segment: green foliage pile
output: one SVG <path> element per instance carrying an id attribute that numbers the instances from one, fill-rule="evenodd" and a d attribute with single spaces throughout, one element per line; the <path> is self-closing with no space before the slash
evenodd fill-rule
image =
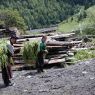
<path id="1" fill-rule="evenodd" d="M 27 42 L 24 44 L 24 48 L 22 49 L 23 59 L 27 62 L 29 60 L 37 60 L 38 46 L 38 42 L 29 42 L 31 41 Z"/>
<path id="2" fill-rule="evenodd" d="M 8 61 L 7 51 L 8 52 L 6 45 L 7 45 L 6 40 L 2 39 L 0 39 L 0 65 L 2 66 L 6 66 Z"/>
<path id="3" fill-rule="evenodd" d="M 25 22 L 29 29 L 30 27 L 32 28 L 36 28 L 45 27 L 47 26 L 56 24 L 66 19 L 72 15 L 73 15 L 78 12 L 79 12 L 79 11 L 82 5 L 83 6 L 86 8 L 87 8 L 92 5 L 95 4 L 95 1 L 93 0 L 85 0 L 87 1 L 83 0 L 0 0 L 0 8 L 1 10 L 6 8 L 17 9 L 17 10 L 23 18 Z"/>

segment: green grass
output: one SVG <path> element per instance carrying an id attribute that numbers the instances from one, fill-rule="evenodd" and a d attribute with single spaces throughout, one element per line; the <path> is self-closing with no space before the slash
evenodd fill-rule
<path id="1" fill-rule="evenodd" d="M 74 57 L 75 57 L 76 61 L 83 61 L 89 59 L 95 58 L 95 50 L 81 50 L 79 51 L 78 51 Z"/>
<path id="2" fill-rule="evenodd" d="M 58 28 L 58 31 L 63 32 L 70 32 L 77 29 L 78 27 L 78 23 L 74 21 L 70 22 L 68 22 L 60 24 Z"/>
<path id="3" fill-rule="evenodd" d="M 69 32 L 70 32 L 82 29 L 82 30 L 91 26 L 95 23 L 95 6 L 91 6 L 93 7 L 88 8 L 90 9 L 84 10 L 83 9 L 83 13 L 86 13 L 86 17 L 81 17 L 83 18 L 79 20 L 80 13 L 79 15 L 79 13 L 74 15 L 74 16 L 71 17 L 59 24 L 58 27 L 57 31 L 66 33 Z M 82 13 L 81 12 L 81 14 L 82 14 Z"/>
<path id="4" fill-rule="evenodd" d="M 65 33 L 79 30 L 84 28 L 90 25 L 89 22 L 88 18 L 86 18 L 83 20 L 79 22 L 75 20 L 78 18 L 76 17 L 77 18 L 72 21 L 64 22 L 60 24 L 59 23 L 58 30 L 56 31 L 64 32 Z"/>

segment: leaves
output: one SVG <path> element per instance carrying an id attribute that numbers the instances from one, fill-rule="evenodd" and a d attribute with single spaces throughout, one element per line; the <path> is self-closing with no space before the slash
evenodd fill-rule
<path id="1" fill-rule="evenodd" d="M 75 13 L 79 12 L 80 8 L 80 6 L 85 6 L 87 8 L 93 4 L 95 4 L 95 1 L 93 0 L 85 0 L 87 1 L 83 0 L 10 0 L 12 1 L 8 0 L 0 0 L 0 6 L 1 10 L 4 9 L 4 11 L 7 7 L 7 9 L 11 9 L 12 12 L 14 12 L 16 8 L 18 12 L 21 15 L 24 20 L 25 24 L 28 26 L 28 30 L 30 28 L 39 28 L 49 26 L 55 24 L 57 24 L 62 21 L 66 19 Z M 19 20 L 21 21 L 17 20 L 19 21 L 18 23 L 20 24 L 24 21 Z M 12 22 L 10 23 L 12 23 L 14 19 L 12 17 Z M 14 14 L 16 15 L 15 12 Z M 20 26 L 22 29 L 21 25 Z"/>
<path id="2" fill-rule="evenodd" d="M 2 22 L 1 25 L 2 23 L 7 27 L 17 27 L 24 30 L 26 29 L 26 26 L 23 18 L 22 18 L 17 10 L 9 9 L 2 9 L 4 10 L 0 10 L 0 21 Z"/>
<path id="3" fill-rule="evenodd" d="M 38 42 L 27 42 L 24 44 L 24 48 L 22 50 L 23 58 L 25 61 L 30 60 L 36 60 L 37 59 L 38 47 Z"/>
<path id="4" fill-rule="evenodd" d="M 7 65 L 8 58 L 7 53 L 7 49 L 6 45 L 6 43 L 7 45 L 6 40 L 2 39 L 0 39 L 0 65 L 5 66 Z"/>

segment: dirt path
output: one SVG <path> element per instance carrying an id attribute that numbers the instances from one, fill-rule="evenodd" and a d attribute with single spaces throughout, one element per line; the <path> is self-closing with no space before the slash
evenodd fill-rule
<path id="1" fill-rule="evenodd" d="M 41 74 L 37 74 L 36 71 L 18 71 L 14 72 L 14 77 L 12 81 L 16 83 L 14 84 L 16 85 L 5 88 L 3 87 L 3 83 L 1 77 L 1 73 L 0 76 L 0 95 L 95 95 L 95 59 L 92 60 L 84 62 L 82 62 L 73 66 L 68 67 L 64 69 L 65 68 L 57 69 L 52 68 L 47 70 L 45 70 L 47 71 Z"/>

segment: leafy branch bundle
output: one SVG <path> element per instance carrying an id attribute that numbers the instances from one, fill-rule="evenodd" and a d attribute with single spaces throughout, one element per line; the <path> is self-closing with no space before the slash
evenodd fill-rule
<path id="1" fill-rule="evenodd" d="M 6 66 L 7 64 L 8 59 L 7 52 L 8 52 L 7 48 L 6 44 L 7 46 L 7 43 L 5 39 L 0 39 L 0 65 L 2 66 Z"/>
<path id="2" fill-rule="evenodd" d="M 29 42 L 31 41 L 27 42 L 24 44 L 24 47 L 22 51 L 24 61 L 27 63 L 27 60 L 29 62 L 29 60 L 36 61 L 37 60 L 38 46 L 38 42 Z M 32 62 L 31 61 L 31 63 L 32 63 Z M 30 63 L 28 63 L 28 64 L 29 64 Z"/>

